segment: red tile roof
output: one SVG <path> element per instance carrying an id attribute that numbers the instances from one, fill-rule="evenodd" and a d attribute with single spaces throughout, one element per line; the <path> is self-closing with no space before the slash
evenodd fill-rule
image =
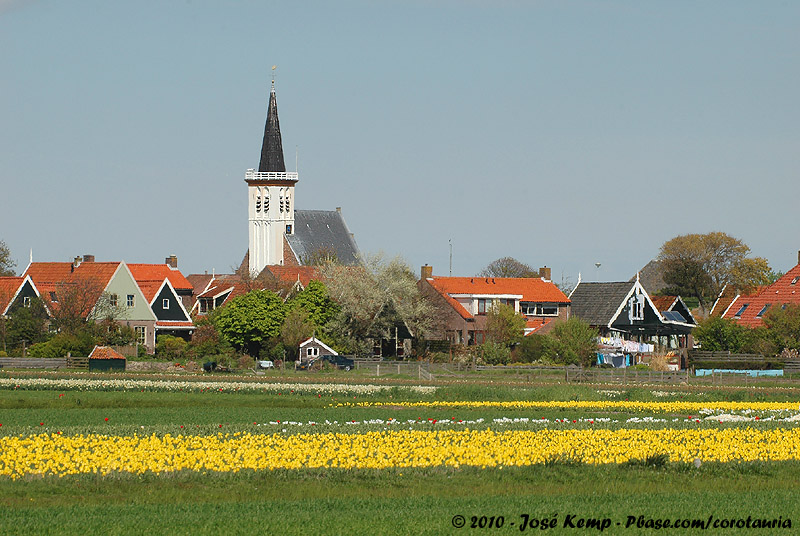
<path id="1" fill-rule="evenodd" d="M 185 290 L 193 290 L 193 285 L 183 275 L 178 269 L 172 268 L 166 264 L 127 264 L 135 280 L 139 283 L 147 282 L 151 282 L 157 281 L 159 285 L 167 278 L 176 291 Z"/>
<path id="2" fill-rule="evenodd" d="M 90 359 L 126 359 L 125 356 L 118 353 L 110 347 L 102 346 L 95 346 L 94 348 L 88 357 Z"/>
<path id="3" fill-rule="evenodd" d="M 0 277 L 0 315 L 9 307 L 11 301 L 17 293 L 25 279 L 24 277 L 18 277 L 12 276 L 8 277 Z"/>
<path id="4" fill-rule="evenodd" d="M 539 278 L 500 278 L 468 277 L 435 277 L 427 280 L 432 286 L 441 292 L 451 295 L 463 294 L 468 295 L 522 295 L 521 301 L 528 302 L 571 303 L 565 294 L 553 283 Z"/>
<path id="5" fill-rule="evenodd" d="M 507 295 L 522 296 L 520 302 L 553 303 L 570 304 L 569 298 L 551 282 L 538 278 L 444 277 L 435 277 L 425 279 L 453 308 L 463 319 L 472 319 L 473 316 L 453 295 L 469 295 L 492 296 Z"/>
<path id="6" fill-rule="evenodd" d="M 677 296 L 650 296 L 652 301 L 656 308 L 658 312 L 668 311 L 677 300 Z"/>
<path id="7" fill-rule="evenodd" d="M 49 305 L 57 308 L 58 304 L 50 300 L 50 293 L 55 291 L 58 300 L 58 293 L 63 292 L 68 288 L 83 284 L 92 295 L 86 296 L 87 310 L 83 313 L 88 315 L 102 293 L 105 289 L 121 263 L 117 262 L 82 262 L 76 267 L 70 262 L 35 262 L 30 264 L 23 276 L 30 276 L 43 298 Z"/>
<path id="8" fill-rule="evenodd" d="M 752 327 L 758 327 L 763 325 L 763 315 L 770 310 L 785 304 L 800 304 L 800 264 L 798 264 L 773 284 L 763 288 L 748 296 L 740 296 L 734 300 L 723 317 L 734 320 L 741 325 Z M 734 315 L 746 304 L 749 305 L 738 318 Z"/>
<path id="9" fill-rule="evenodd" d="M 280 281 L 293 284 L 299 280 L 303 287 L 307 287 L 311 280 L 320 280 L 320 276 L 316 267 L 312 266 L 267 266 L 266 268 Z"/>

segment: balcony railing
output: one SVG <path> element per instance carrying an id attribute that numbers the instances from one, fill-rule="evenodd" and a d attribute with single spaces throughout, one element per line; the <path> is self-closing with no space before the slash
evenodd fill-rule
<path id="1" fill-rule="evenodd" d="M 245 181 L 298 181 L 298 172 L 258 172 L 253 169 L 248 169 L 245 174 Z"/>

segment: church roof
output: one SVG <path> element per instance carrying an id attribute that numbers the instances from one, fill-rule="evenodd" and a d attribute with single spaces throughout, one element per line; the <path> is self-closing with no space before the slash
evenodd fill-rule
<path id="1" fill-rule="evenodd" d="M 276 97 L 273 80 L 272 90 L 271 88 L 267 117 L 262 145 L 261 157 L 258 172 L 286 172 L 278 116 Z"/>
<path id="2" fill-rule="evenodd" d="M 306 210 L 295 210 L 294 233 L 286 236 L 288 242 L 297 259 L 300 264 L 311 264 L 320 257 L 334 257 L 337 262 L 346 265 L 355 265 L 360 263 L 360 253 L 353 236 L 350 232 L 340 211 Z"/>

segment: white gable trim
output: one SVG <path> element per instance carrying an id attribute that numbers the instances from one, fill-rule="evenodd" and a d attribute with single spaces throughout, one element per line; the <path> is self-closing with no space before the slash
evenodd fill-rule
<path id="1" fill-rule="evenodd" d="M 645 296 L 645 299 L 655 313 L 661 324 L 666 323 L 655 305 L 649 295 L 641 284 L 637 279 L 620 304 L 617 310 L 606 326 L 611 329 L 613 324 L 621 313 L 630 298 L 637 289 Z"/>
<path id="2" fill-rule="evenodd" d="M 315 343 L 321 346 L 328 352 L 333 355 L 338 355 L 338 352 L 337 352 L 321 341 L 315 338 L 316 337 L 312 337 L 301 343 L 299 347 L 301 349 L 310 344 Z"/>
<path id="3" fill-rule="evenodd" d="M 175 300 L 183 312 L 185 321 L 191 321 L 189 314 L 184 307 L 182 301 L 174 288 L 168 278 L 165 278 L 161 285 L 154 295 L 153 300 L 149 304 L 151 309 L 161 293 L 164 287 L 167 286 L 172 294 Z"/>

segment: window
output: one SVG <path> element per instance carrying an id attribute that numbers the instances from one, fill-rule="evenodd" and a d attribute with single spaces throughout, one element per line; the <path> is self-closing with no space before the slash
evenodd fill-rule
<path id="1" fill-rule="evenodd" d="M 168 298 L 164 298 L 162 301 L 162 307 L 164 310 L 168 310 L 170 305 L 170 301 Z"/>
<path id="2" fill-rule="evenodd" d="M 756 316 L 759 318 L 761 318 L 767 311 L 771 306 L 773 304 L 765 304 Z"/>
<path id="3" fill-rule="evenodd" d="M 263 212 L 265 212 L 265 213 L 269 211 L 269 196 L 264 196 L 263 199 Z"/>
<path id="4" fill-rule="evenodd" d="M 117 294 L 111 294 L 109 298 L 110 305 L 113 306 L 117 306 L 118 304 L 118 298 Z"/>
<path id="5" fill-rule="evenodd" d="M 734 316 L 736 318 L 740 318 L 749 306 L 749 303 L 746 303 L 740 308 Z"/>
<path id="6" fill-rule="evenodd" d="M 491 303 L 490 300 L 484 299 L 478 299 L 477 302 L 478 315 L 486 314 L 487 310 L 487 302 Z"/>
<path id="7" fill-rule="evenodd" d="M 319 354 L 319 348 L 315 347 L 308 347 L 306 350 L 306 356 L 309 357 L 317 357 Z"/>
<path id="8" fill-rule="evenodd" d="M 23 306 L 27 308 L 29 308 L 31 305 L 31 298 L 27 296 L 23 297 Z"/>
<path id="9" fill-rule="evenodd" d="M 135 300 L 134 295 L 129 294 L 128 296 L 127 294 L 127 302 L 126 300 L 127 307 L 134 307 L 135 303 Z"/>
<path id="10" fill-rule="evenodd" d="M 800 280 L 800 276 L 797 276 L 793 278 L 790 284 L 793 285 L 794 285 Z"/>
<path id="11" fill-rule="evenodd" d="M 513 299 L 500 299 L 497 301 L 501 304 L 509 306 L 513 308 L 515 305 L 515 300 Z"/>
<path id="12" fill-rule="evenodd" d="M 629 315 L 631 321 L 640 320 L 644 320 L 644 295 L 640 294 L 631 297 L 629 301 L 630 313 L 630 317 Z"/>
<path id="13" fill-rule="evenodd" d="M 257 213 L 260 213 L 261 212 L 262 204 L 262 196 L 258 195 L 260 196 L 256 196 L 256 200 L 255 209 Z"/>
<path id="14" fill-rule="evenodd" d="M 291 235 L 292 233 L 292 225 L 286 225 L 286 233 L 287 235 Z"/>
<path id="15" fill-rule="evenodd" d="M 529 316 L 535 315 L 540 316 L 557 316 L 559 309 L 557 303 L 544 303 L 522 302 L 520 303 L 522 314 Z"/>
<path id="16" fill-rule="evenodd" d="M 136 337 L 137 342 L 143 346 L 146 342 L 146 327 L 142 326 L 135 326 L 134 329 Z"/>
<path id="17" fill-rule="evenodd" d="M 49 292 L 50 298 L 50 300 L 53 302 L 57 302 L 57 295 L 55 291 L 51 291 Z"/>
<path id="18" fill-rule="evenodd" d="M 485 331 L 468 331 L 468 345 L 472 345 L 481 344 L 485 342 Z"/>

